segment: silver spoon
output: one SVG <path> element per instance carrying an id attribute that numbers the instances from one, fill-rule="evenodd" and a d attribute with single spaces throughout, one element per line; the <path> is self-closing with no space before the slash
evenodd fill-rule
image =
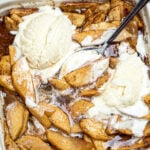
<path id="1" fill-rule="evenodd" d="M 93 50 L 97 52 L 99 54 L 103 55 L 103 56 L 105 55 L 105 51 L 107 48 L 113 41 L 124 28 L 137 13 L 147 4 L 150 0 L 140 0 L 136 5 L 134 8 L 129 14 L 123 21 L 116 31 L 112 34 L 108 40 L 102 45 L 94 46 L 96 45 L 91 46 L 87 46 L 78 48 L 72 53 L 71 54 L 71 55 L 75 55 L 73 54 L 81 51 L 92 50 Z M 63 64 L 64 65 L 69 59 L 73 59 L 72 58 L 69 54 L 69 56 L 67 56 L 66 60 L 63 62 L 60 68 L 59 73 L 61 72 Z"/>
<path id="2" fill-rule="evenodd" d="M 112 34 L 110 38 L 105 42 L 104 43 L 101 47 L 101 45 L 96 46 L 98 47 L 94 46 L 84 47 L 80 48 L 80 50 L 95 50 L 100 54 L 104 55 L 106 49 L 113 41 L 118 35 L 125 27 L 136 14 L 147 4 L 150 0 L 140 0 L 136 5 L 134 8 L 129 14 L 123 21 L 116 31 Z"/>

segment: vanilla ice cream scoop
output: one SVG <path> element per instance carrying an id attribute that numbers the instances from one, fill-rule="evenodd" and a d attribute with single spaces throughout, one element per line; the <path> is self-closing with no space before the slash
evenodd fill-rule
<path id="1" fill-rule="evenodd" d="M 105 102 L 108 106 L 119 107 L 117 108 L 131 106 L 135 104 L 143 95 L 141 97 L 141 94 L 143 87 L 146 91 L 147 84 L 149 80 L 148 77 L 148 68 L 141 60 L 136 54 L 128 55 L 130 54 L 123 54 L 119 59 L 121 60 L 117 66 L 116 71 L 111 82 L 107 87 L 103 95 L 103 98 Z"/>
<path id="2" fill-rule="evenodd" d="M 24 20 L 19 26 L 19 30 L 15 38 L 14 43 L 16 49 L 20 50 L 22 54 L 26 57 L 29 63 L 32 68 L 43 69 L 47 68 L 58 62 L 59 60 L 67 54 L 70 49 L 73 42 L 72 39 L 72 35 L 74 31 L 74 27 L 71 23 L 69 19 L 62 13 L 60 9 L 53 9 L 53 8 L 49 6 L 45 6 L 40 8 L 39 7 L 39 11 L 33 14 L 24 17 L 23 20 Z"/>

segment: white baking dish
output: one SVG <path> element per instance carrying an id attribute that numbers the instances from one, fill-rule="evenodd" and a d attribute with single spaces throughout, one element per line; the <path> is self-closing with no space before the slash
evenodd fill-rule
<path id="1" fill-rule="evenodd" d="M 55 5 L 53 4 L 59 5 L 60 2 L 62 2 L 62 0 L 55 0 L 55 4 L 53 0 L 21 0 L 0 0 L 0 16 L 7 14 L 8 10 L 12 8 L 23 7 L 35 7 L 44 5 L 48 4 L 49 5 Z M 145 45 L 141 45 L 146 47 L 146 53 L 150 61 L 150 27 L 149 29 L 150 23 L 150 3 L 140 12 L 141 14 L 141 16 L 143 19 L 146 27 L 144 39 L 145 43 Z M 3 112 L 2 105 L 3 101 L 2 97 L 2 93 L 0 92 L 0 124 L 0 150 L 5 150 L 4 142 L 3 127 Z M 105 0 L 101 0 L 102 1 L 104 1 Z M 137 3 L 138 0 L 136 0 Z M 93 0 L 95 1 L 97 0 Z"/>

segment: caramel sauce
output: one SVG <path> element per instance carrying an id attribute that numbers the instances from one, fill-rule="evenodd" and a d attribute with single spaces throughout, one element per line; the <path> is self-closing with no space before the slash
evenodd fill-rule
<path id="1" fill-rule="evenodd" d="M 9 31 L 7 30 L 5 25 L 3 21 L 0 21 L 0 59 L 3 55 L 7 55 L 9 51 L 8 49 L 9 45 L 11 45 L 13 41 L 14 37 L 15 36 L 11 35 Z"/>

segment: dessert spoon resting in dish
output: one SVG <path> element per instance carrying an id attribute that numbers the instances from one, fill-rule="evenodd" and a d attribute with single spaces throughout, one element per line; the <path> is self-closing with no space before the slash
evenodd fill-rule
<path id="1" fill-rule="evenodd" d="M 105 55 L 105 51 L 107 48 L 114 40 L 119 34 L 126 26 L 131 20 L 136 14 L 137 16 L 137 13 L 150 1 L 148 0 L 140 0 L 129 14 L 123 21 L 121 24 L 115 31 L 108 39 L 109 40 L 107 40 L 102 44 L 104 45 L 90 46 L 81 48 L 78 50 L 95 50 L 100 54 Z"/>

